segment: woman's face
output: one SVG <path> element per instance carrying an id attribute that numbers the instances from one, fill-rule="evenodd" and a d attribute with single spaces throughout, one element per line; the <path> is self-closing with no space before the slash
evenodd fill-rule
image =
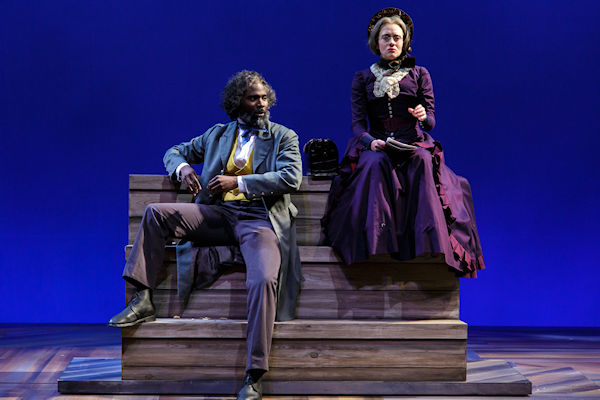
<path id="1" fill-rule="evenodd" d="M 381 57 L 387 60 L 393 60 L 401 55 L 403 46 L 403 31 L 397 24 L 385 24 L 380 30 L 378 44 Z"/>

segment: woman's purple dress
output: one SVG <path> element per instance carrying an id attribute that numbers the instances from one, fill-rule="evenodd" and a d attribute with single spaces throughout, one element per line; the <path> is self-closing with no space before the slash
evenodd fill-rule
<path id="1" fill-rule="evenodd" d="M 464 277 L 476 277 L 476 271 L 485 268 L 475 221 L 470 187 L 467 180 L 454 174 L 445 164 L 441 146 L 426 133 L 435 126 L 433 90 L 429 73 L 425 68 L 418 66 L 409 69 L 407 74 L 396 84 L 387 86 L 394 95 L 374 95 L 376 77 L 371 69 L 356 72 L 352 85 L 352 128 L 354 134 L 343 157 L 340 174 L 333 182 L 323 223 L 325 237 L 347 264 L 363 261 L 376 254 L 389 254 L 400 260 L 409 260 L 421 255 L 444 254 L 446 263 Z M 385 139 L 390 136 L 402 142 L 419 146 L 413 152 L 389 150 L 378 152 L 369 150 L 372 139 Z M 427 114 L 426 120 L 420 123 L 406 109 L 422 104 Z"/>

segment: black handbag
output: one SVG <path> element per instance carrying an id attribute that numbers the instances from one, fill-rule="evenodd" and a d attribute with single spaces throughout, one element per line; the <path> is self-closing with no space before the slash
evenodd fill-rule
<path id="1" fill-rule="evenodd" d="M 308 166 L 309 176 L 318 177 L 332 177 L 338 174 L 339 158 L 337 146 L 332 140 L 319 138 L 318 139 L 312 138 L 303 146 L 303 151 L 306 155 Z"/>

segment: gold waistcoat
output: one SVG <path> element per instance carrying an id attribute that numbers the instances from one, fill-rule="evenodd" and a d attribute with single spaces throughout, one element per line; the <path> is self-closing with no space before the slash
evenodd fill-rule
<path id="1" fill-rule="evenodd" d="M 253 150 L 249 155 L 248 160 L 242 168 L 238 167 L 234 162 L 234 158 L 235 152 L 237 148 L 238 142 L 237 135 L 228 159 L 224 173 L 225 175 L 234 176 L 247 175 L 252 173 L 252 160 Z M 223 193 L 223 201 L 239 200 L 248 201 L 244 193 L 239 192 L 239 190 L 236 186 L 236 188 L 229 191 Z"/>

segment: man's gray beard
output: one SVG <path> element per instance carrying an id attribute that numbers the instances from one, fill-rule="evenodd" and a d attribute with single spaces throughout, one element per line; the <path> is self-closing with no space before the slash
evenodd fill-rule
<path id="1" fill-rule="evenodd" d="M 238 117 L 241 120 L 248 126 L 257 128 L 262 129 L 266 129 L 268 125 L 270 114 L 271 113 L 267 110 L 264 111 L 265 115 L 261 117 L 257 117 L 252 113 L 240 113 Z"/>

